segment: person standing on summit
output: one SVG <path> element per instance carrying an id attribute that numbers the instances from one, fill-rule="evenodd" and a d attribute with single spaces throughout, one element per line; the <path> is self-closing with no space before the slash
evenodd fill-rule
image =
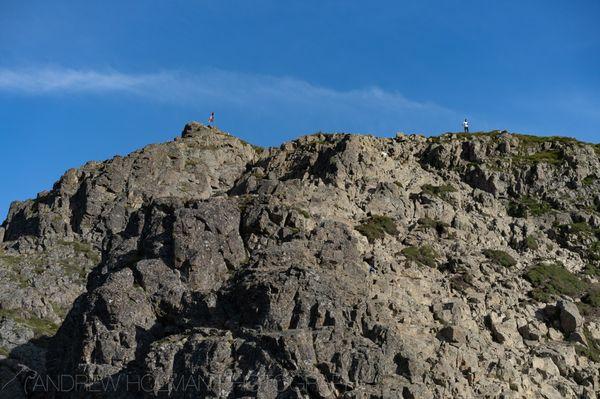
<path id="1" fill-rule="evenodd" d="M 215 118 L 214 112 L 211 112 L 211 113 L 208 119 L 208 127 L 213 127 L 211 126 L 214 122 Z"/>
<path id="2" fill-rule="evenodd" d="M 469 124 L 466 118 L 465 118 L 463 123 L 464 133 L 469 133 Z"/>

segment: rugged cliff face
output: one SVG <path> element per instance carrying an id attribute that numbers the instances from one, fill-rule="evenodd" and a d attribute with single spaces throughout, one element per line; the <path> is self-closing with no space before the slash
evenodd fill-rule
<path id="1" fill-rule="evenodd" d="M 342 134 L 307 136 L 271 149 L 256 148 L 220 131 L 191 122 L 176 141 L 147 147 L 130 155 L 68 171 L 52 189 L 33 200 L 14 204 L 0 231 L 0 388 L 0 397 L 109 398 L 254 398 L 595 398 L 600 392 L 600 157 L 600 147 L 562 138 L 543 138 L 498 132 L 468 135 L 450 134 L 435 138 L 400 135 L 394 139 Z"/>

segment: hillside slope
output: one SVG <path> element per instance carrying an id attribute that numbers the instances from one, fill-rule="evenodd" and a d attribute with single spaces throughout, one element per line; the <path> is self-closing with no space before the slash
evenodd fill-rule
<path id="1" fill-rule="evenodd" d="M 596 398 L 600 391 L 600 146 L 557 137 L 544 138 L 499 132 L 472 135 L 450 134 L 432 138 L 400 135 L 393 139 L 345 134 L 312 134 L 270 149 L 258 148 L 220 131 L 192 122 L 175 141 L 146 147 L 126 156 L 68 171 L 54 187 L 33 200 L 13 204 L 0 232 L 0 388 L 0 397 L 86 397 L 127 398 L 166 397 L 263 398 Z M 53 387 L 40 381 L 59 381 L 64 375 L 77 377 L 78 385 Z"/>

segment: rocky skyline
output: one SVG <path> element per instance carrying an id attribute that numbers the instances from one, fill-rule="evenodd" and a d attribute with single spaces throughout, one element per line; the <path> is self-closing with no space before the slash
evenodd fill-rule
<path id="1" fill-rule="evenodd" d="M 194 122 L 186 125 L 180 137 L 102 162 L 92 162 L 66 172 L 52 189 L 26 201 L 14 203 L 0 233 L 0 398 L 183 398 L 192 397 L 225 398 L 595 398 L 600 392 L 600 146 L 560 137 L 525 136 L 504 131 L 431 137 L 398 134 L 394 139 L 352 134 L 313 134 L 270 148 L 257 147 L 219 130 Z M 78 384 L 48 386 L 69 376 Z"/>

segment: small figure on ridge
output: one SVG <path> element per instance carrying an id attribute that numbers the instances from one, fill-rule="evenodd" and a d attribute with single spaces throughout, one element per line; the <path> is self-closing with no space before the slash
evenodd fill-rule
<path id="1" fill-rule="evenodd" d="M 469 125 L 467 119 L 465 118 L 463 123 L 464 131 L 465 133 L 469 133 Z"/>
<path id="2" fill-rule="evenodd" d="M 208 127 L 213 127 L 211 126 L 215 119 L 214 112 L 211 112 L 211 113 L 208 119 Z"/>

